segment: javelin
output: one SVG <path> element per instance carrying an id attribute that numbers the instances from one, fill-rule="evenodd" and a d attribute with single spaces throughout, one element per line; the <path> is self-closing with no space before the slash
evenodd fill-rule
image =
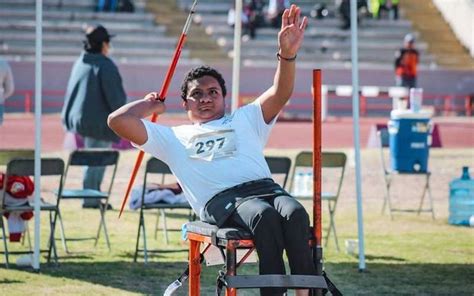
<path id="1" fill-rule="evenodd" d="M 193 14 L 195 13 L 195 7 L 197 4 L 197 0 L 194 0 L 177 45 L 167 72 L 160 91 L 158 99 L 162 101 L 166 100 L 166 95 L 173 75 L 183 47 L 186 40 L 187 34 L 191 24 Z M 140 150 L 136 160 L 134 168 L 130 179 L 128 184 L 126 193 L 123 199 L 120 210 L 119 217 L 120 218 L 123 212 L 124 208 L 132 187 L 137 174 L 144 156 L 144 152 Z M 151 118 L 151 122 L 155 122 L 158 116 L 154 112 Z"/>

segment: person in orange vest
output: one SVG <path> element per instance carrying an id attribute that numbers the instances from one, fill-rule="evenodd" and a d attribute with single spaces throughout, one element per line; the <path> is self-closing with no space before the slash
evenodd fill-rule
<path id="1" fill-rule="evenodd" d="M 415 88 L 417 85 L 417 65 L 419 61 L 419 53 L 417 49 L 415 49 L 415 37 L 411 34 L 407 34 L 404 39 L 404 47 L 400 49 L 396 52 L 395 65 L 396 85 L 405 87 L 410 88 Z"/>

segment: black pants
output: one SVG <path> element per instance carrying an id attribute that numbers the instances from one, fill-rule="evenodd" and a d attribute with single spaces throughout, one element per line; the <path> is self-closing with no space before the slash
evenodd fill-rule
<path id="1" fill-rule="evenodd" d="M 286 195 L 281 195 L 276 197 L 266 198 L 256 198 L 246 201 L 239 206 L 227 220 L 224 226 L 236 226 L 249 230 L 253 235 L 254 242 L 259 259 L 259 264 L 260 274 L 285 274 L 285 267 L 283 259 L 283 251 L 286 250 L 290 268 L 292 274 L 314 275 L 316 273 L 310 250 L 308 243 L 309 233 L 309 218 L 307 213 L 303 206 L 294 198 Z M 261 295 L 281 295 L 287 290 L 284 288 L 261 288 Z"/>

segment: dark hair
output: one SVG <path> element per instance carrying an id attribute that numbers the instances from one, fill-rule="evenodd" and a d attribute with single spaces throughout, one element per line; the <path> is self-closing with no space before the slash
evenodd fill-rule
<path id="1" fill-rule="evenodd" d="M 181 86 L 181 98 L 186 101 L 188 89 L 188 83 L 193 80 L 198 79 L 205 76 L 211 76 L 217 80 L 222 90 L 223 97 L 227 96 L 226 95 L 226 90 L 225 81 L 220 73 L 215 69 L 208 66 L 203 65 L 192 69 L 186 74 L 183 82 Z"/>
<path id="2" fill-rule="evenodd" d="M 103 42 L 93 42 L 89 40 L 84 40 L 83 42 L 84 46 L 83 47 L 86 52 L 91 53 L 100 53 L 102 52 Z"/>

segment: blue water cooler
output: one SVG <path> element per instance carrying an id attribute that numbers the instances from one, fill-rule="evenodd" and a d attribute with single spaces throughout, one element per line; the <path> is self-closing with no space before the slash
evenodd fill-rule
<path id="1" fill-rule="evenodd" d="M 420 173 L 427 172 L 428 166 L 429 150 L 431 139 L 431 121 L 432 113 L 427 111 L 413 112 L 409 110 L 393 110 L 391 113 L 391 119 L 388 124 L 390 153 L 392 170 L 408 173 Z"/>
<path id="2" fill-rule="evenodd" d="M 468 167 L 463 167 L 463 172 L 461 177 L 452 180 L 449 185 L 450 192 L 449 205 L 449 216 L 448 220 L 449 224 L 458 225 L 470 225 L 470 218 L 474 216 L 474 179 L 470 178 Z"/>

